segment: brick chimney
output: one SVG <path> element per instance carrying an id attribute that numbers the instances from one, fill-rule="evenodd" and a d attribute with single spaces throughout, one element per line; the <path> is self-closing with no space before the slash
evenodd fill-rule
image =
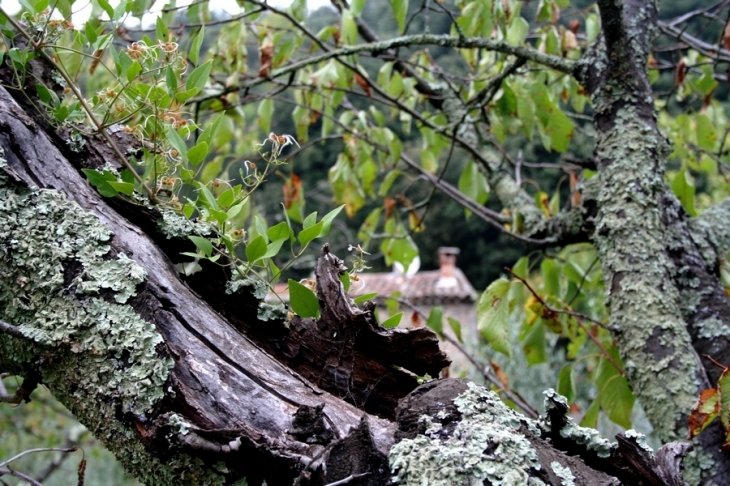
<path id="1" fill-rule="evenodd" d="M 438 250 L 439 254 L 439 258 L 440 278 L 454 278 L 454 271 L 456 264 L 456 256 L 460 252 L 459 248 L 453 247 L 440 247 Z"/>

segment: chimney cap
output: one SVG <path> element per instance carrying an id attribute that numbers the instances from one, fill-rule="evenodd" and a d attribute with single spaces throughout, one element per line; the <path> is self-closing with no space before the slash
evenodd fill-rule
<path id="1" fill-rule="evenodd" d="M 441 247 L 437 250 L 439 254 L 444 254 L 457 255 L 460 253 L 460 249 L 457 247 Z"/>

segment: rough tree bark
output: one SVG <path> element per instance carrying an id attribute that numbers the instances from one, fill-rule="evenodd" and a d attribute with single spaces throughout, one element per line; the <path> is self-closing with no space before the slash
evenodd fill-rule
<path id="1" fill-rule="evenodd" d="M 342 263 L 325 249 L 316 269 L 322 316 L 318 321 L 295 319 L 286 327 L 275 310 L 261 302 L 260 288 L 248 281 L 226 285 L 226 275 L 211 267 L 184 283 L 171 264 L 185 246 L 184 234 L 192 224 L 153 208 L 100 197 L 80 175 L 80 168 L 114 164 L 107 145 L 94 136 L 76 153 L 64 141 L 68 134 L 50 127 L 27 95 L 35 91 L 30 83 L 23 91 L 0 91 L 0 306 L 3 322 L 0 334 L 0 368 L 46 385 L 119 459 L 128 471 L 147 484 L 228 484 L 244 476 L 252 484 L 388 484 L 393 476 L 403 484 L 546 484 L 628 484 L 635 479 L 646 484 L 682 484 L 680 462 L 688 446 L 672 443 L 652 457 L 637 434 L 622 435 L 617 446 L 599 438 L 594 431 L 577 427 L 565 418 L 567 407 L 559 397 L 548 393 L 548 417 L 537 423 L 506 408 L 493 393 L 459 380 L 436 381 L 417 388 L 415 374 L 435 374 L 448 362 L 438 349 L 436 337 L 427 330 L 384 330 L 374 319 L 367 306 L 359 308 L 350 301 L 338 280 Z M 115 133 L 119 146 L 134 151 L 121 131 Z M 47 79 L 39 62 L 36 75 Z"/>

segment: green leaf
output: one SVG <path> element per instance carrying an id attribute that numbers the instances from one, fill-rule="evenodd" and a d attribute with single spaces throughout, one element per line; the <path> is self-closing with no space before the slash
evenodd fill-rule
<path id="1" fill-rule="evenodd" d="M 218 203 L 221 207 L 226 208 L 230 206 L 233 202 L 235 197 L 233 188 L 229 188 L 220 194 L 217 199 Z"/>
<path id="2" fill-rule="evenodd" d="M 341 211 L 346 205 L 342 205 L 334 209 L 328 213 L 322 218 L 321 222 L 323 223 L 323 227 L 319 237 L 324 237 L 329 233 L 331 226 L 333 220 Z"/>
<path id="3" fill-rule="evenodd" d="M 378 73 L 377 80 L 377 84 L 386 89 L 389 85 L 392 72 L 393 64 L 392 62 L 386 62 L 380 69 Z"/>
<path id="4" fill-rule="evenodd" d="M 103 174 L 95 170 L 87 169 L 82 169 L 87 178 L 92 186 L 96 188 L 99 193 L 104 197 L 114 197 L 118 195 L 118 191 L 109 185 L 109 181 L 105 178 Z"/>
<path id="5" fill-rule="evenodd" d="M 180 92 L 175 93 L 175 98 L 178 102 L 183 103 L 184 103 L 194 96 L 198 92 L 198 88 L 194 88 Z"/>
<path id="6" fill-rule="evenodd" d="M 635 399 L 631 391 L 625 378 L 608 359 L 602 358 L 595 373 L 594 381 L 598 391 L 598 397 L 602 409 L 612 421 L 626 428 L 631 428 L 631 413 Z M 620 366 L 622 362 L 619 356 L 617 348 L 613 347 L 608 351 L 613 360 Z"/>
<path id="7" fill-rule="evenodd" d="M 270 131 L 273 111 L 273 100 L 270 98 L 266 98 L 260 102 L 257 112 L 258 120 L 259 125 L 264 135 L 268 135 Z"/>
<path id="8" fill-rule="evenodd" d="M 600 33 L 601 28 L 600 24 L 600 20 L 597 14 L 593 13 L 587 16 L 585 22 L 587 43 L 589 44 L 594 42 L 598 37 Z"/>
<path id="9" fill-rule="evenodd" d="M 546 362 L 547 359 L 545 330 L 546 329 L 542 319 L 540 319 L 531 325 L 523 341 L 523 350 L 527 363 L 531 366 Z"/>
<path id="10" fill-rule="evenodd" d="M 136 78 L 138 74 L 142 72 L 143 68 L 139 62 L 135 60 L 131 64 L 126 71 L 126 77 L 127 81 L 132 81 Z"/>
<path id="11" fill-rule="evenodd" d="M 352 13 L 348 10 L 343 10 L 341 16 L 341 22 L 340 20 L 342 34 L 341 38 L 344 44 L 350 45 L 354 45 L 357 41 L 358 32 L 357 29 L 357 25 L 354 20 Z"/>
<path id="12" fill-rule="evenodd" d="M 252 263 L 264 257 L 267 251 L 267 244 L 266 239 L 264 235 L 258 235 L 251 241 L 250 241 L 246 247 L 246 256 L 248 261 Z"/>
<path id="13" fill-rule="evenodd" d="M 402 173 L 400 170 L 395 169 L 390 171 L 383 181 L 379 190 L 378 195 L 381 197 L 385 197 L 395 181 Z"/>
<path id="14" fill-rule="evenodd" d="M 377 297 L 378 293 L 376 292 L 372 292 L 374 293 L 370 293 L 362 295 L 354 299 L 354 303 L 359 304 L 365 302 L 374 298 Z"/>
<path id="15" fill-rule="evenodd" d="M 388 329 L 397 327 L 399 324 L 403 315 L 403 311 L 392 316 L 386 320 L 381 324 L 384 328 Z"/>
<path id="16" fill-rule="evenodd" d="M 280 240 L 285 240 L 290 238 L 292 231 L 286 221 L 282 221 L 276 225 L 271 227 L 267 230 L 267 235 L 272 242 Z"/>
<path id="17" fill-rule="evenodd" d="M 132 183 L 134 183 L 135 180 L 134 175 L 130 169 L 126 168 L 121 172 L 120 177 L 121 178 L 123 182 Z"/>
<path id="18" fill-rule="evenodd" d="M 560 279 L 562 272 L 561 266 L 557 264 L 555 260 L 550 258 L 545 258 L 541 264 L 541 269 L 543 280 L 543 289 L 546 294 L 558 297 L 560 296 Z"/>
<path id="19" fill-rule="evenodd" d="M 307 229 L 316 223 L 317 212 L 315 211 L 307 216 L 304 220 L 303 225 L 303 229 Z"/>
<path id="20" fill-rule="evenodd" d="M 240 202 L 228 209 L 229 210 L 225 213 L 227 214 L 227 219 L 230 220 L 236 217 L 241 211 L 245 206 L 247 202 L 246 200 Z"/>
<path id="21" fill-rule="evenodd" d="M 566 397 L 569 403 L 572 403 L 575 399 L 575 387 L 572 372 L 573 366 L 569 364 L 564 366 L 559 373 L 558 379 L 557 390 L 558 393 Z"/>
<path id="22" fill-rule="evenodd" d="M 482 336 L 489 344 L 493 349 L 506 355 L 511 357 L 511 349 L 509 341 L 509 301 L 505 298 L 510 287 L 510 282 L 504 278 L 500 278 L 492 282 L 482 295 L 478 304 L 477 313 L 477 327 Z"/>
<path id="23" fill-rule="evenodd" d="M 398 311 L 400 307 L 400 303 L 399 300 L 402 294 L 400 291 L 393 291 L 390 295 L 385 302 L 388 315 L 395 315 Z"/>
<path id="24" fill-rule="evenodd" d="M 208 239 L 203 237 L 195 236 L 187 236 L 205 256 L 209 256 L 212 254 L 213 248 L 212 242 Z"/>
<path id="25" fill-rule="evenodd" d="M 204 88 L 208 80 L 212 65 L 212 59 L 194 69 L 190 74 L 187 79 L 186 84 L 186 89 L 191 89 L 195 88 L 200 91 Z"/>
<path id="26" fill-rule="evenodd" d="M 170 93 L 174 93 L 178 87 L 178 78 L 172 66 L 168 65 L 166 72 L 166 81 L 168 89 Z"/>
<path id="27" fill-rule="evenodd" d="M 109 16 L 110 20 L 114 20 L 114 10 L 109 3 L 105 0 L 96 0 L 98 4 L 107 14 Z"/>
<path id="28" fill-rule="evenodd" d="M 188 159 L 193 166 L 196 167 L 202 162 L 204 161 L 206 157 L 209 150 L 209 145 L 205 142 L 200 142 L 190 149 L 187 154 Z"/>
<path id="29" fill-rule="evenodd" d="M 221 122 L 224 116 L 224 113 L 222 113 L 214 118 L 212 122 L 207 123 L 205 128 L 198 139 L 199 144 L 204 142 L 208 144 L 208 147 L 212 145 L 213 138 L 216 135 Z"/>
<path id="30" fill-rule="evenodd" d="M 116 191 L 127 195 L 132 196 L 134 192 L 134 184 L 125 182 L 108 181 L 109 186 L 110 186 Z"/>
<path id="31" fill-rule="evenodd" d="M 204 38 L 205 32 L 205 26 L 203 25 L 192 41 L 191 48 L 189 53 L 189 57 L 193 64 L 197 64 L 200 50 Z"/>
<path id="32" fill-rule="evenodd" d="M 431 309 L 427 321 L 427 326 L 436 333 L 439 337 L 443 337 L 443 311 L 440 306 L 436 306 Z"/>
<path id="33" fill-rule="evenodd" d="M 251 232 L 252 237 L 255 237 L 255 235 L 262 235 L 265 239 L 268 244 L 267 234 L 266 236 L 267 230 L 267 226 L 265 221 L 257 214 L 254 219 L 255 223 L 254 228 Z"/>
<path id="34" fill-rule="evenodd" d="M 424 170 L 429 173 L 433 174 L 437 172 L 438 168 L 438 160 L 436 156 L 432 150 L 421 150 L 421 165 Z"/>
<path id="35" fill-rule="evenodd" d="M 324 225 L 322 220 L 321 221 L 300 232 L 298 236 L 298 240 L 303 247 L 307 245 L 314 239 L 320 236 Z"/>
<path id="36" fill-rule="evenodd" d="M 418 249 L 410 236 L 405 236 L 405 237 L 386 238 L 381 245 L 381 251 L 383 251 L 387 266 L 396 262 L 400 263 L 406 270 L 418 255 Z"/>
<path id="37" fill-rule="evenodd" d="M 351 284 L 350 278 L 350 274 L 347 272 L 342 273 L 339 278 L 343 285 L 346 292 L 349 291 Z"/>
<path id="38" fill-rule="evenodd" d="M 290 279 L 288 280 L 290 300 L 290 305 L 293 311 L 294 312 L 301 317 L 306 318 L 312 317 L 317 318 L 319 317 L 319 302 L 316 296 L 312 290 L 296 281 Z"/>
<path id="39" fill-rule="evenodd" d="M 393 16 L 396 20 L 398 24 L 398 29 L 400 33 L 403 33 L 406 16 L 408 8 L 408 0 L 389 0 L 393 11 Z"/>
<path id="40" fill-rule="evenodd" d="M 262 258 L 272 258 L 278 254 L 286 239 L 279 239 L 268 244 L 266 248 L 266 252 Z"/>
<path id="41" fill-rule="evenodd" d="M 216 199 L 207 187 L 206 185 L 200 182 L 197 182 L 199 196 L 201 197 L 199 199 L 207 208 L 215 210 L 220 210 Z"/>
<path id="42" fill-rule="evenodd" d="M 519 85 L 511 86 L 516 98 L 517 115 L 522 124 L 523 131 L 528 140 L 532 140 L 532 135 L 535 122 L 535 108 L 531 98 L 527 94 L 523 88 Z"/>
<path id="43" fill-rule="evenodd" d="M 542 129 L 541 133 L 549 138 L 551 147 L 559 152 L 566 152 L 573 135 L 574 127 L 572 122 L 551 98 L 544 83 L 539 81 L 532 83 L 531 90 L 531 96 L 534 102 L 535 107 L 538 120 Z M 551 148 L 546 145 L 547 150 Z"/>
<path id="44" fill-rule="evenodd" d="M 165 24 L 161 16 L 158 16 L 156 22 L 156 26 L 155 30 L 157 39 L 163 42 L 169 42 L 169 30 Z"/>
<path id="45" fill-rule="evenodd" d="M 350 3 L 350 10 L 354 18 L 355 17 L 359 17 L 361 14 L 363 10 L 366 3 L 366 0 L 352 0 Z"/>
<path id="46" fill-rule="evenodd" d="M 459 177 L 458 185 L 458 189 L 467 196 L 475 201 L 481 206 L 488 200 L 489 194 L 489 187 L 486 179 L 483 174 L 479 171 L 478 167 L 473 161 L 469 161 L 466 167 Z M 465 209 L 467 217 L 471 215 L 471 211 Z"/>
<path id="47" fill-rule="evenodd" d="M 180 136 L 175 129 L 170 126 L 167 130 L 168 140 L 172 146 L 176 149 L 185 162 L 188 160 L 187 147 L 185 142 Z"/>
<path id="48" fill-rule="evenodd" d="M 585 414 L 581 420 L 579 425 L 583 427 L 596 428 L 597 426 L 600 409 L 600 401 L 597 397 L 591 404 Z"/>
<path id="49" fill-rule="evenodd" d="M 509 27 L 506 38 L 507 42 L 513 45 L 518 46 L 523 44 L 529 31 L 529 25 L 527 21 L 521 16 L 517 16 Z"/>
<path id="50" fill-rule="evenodd" d="M 447 317 L 447 320 L 455 336 L 459 342 L 463 343 L 462 332 L 461 330 L 462 328 L 460 321 L 452 317 Z"/>
<path id="51" fill-rule="evenodd" d="M 686 212 L 691 216 L 696 216 L 697 213 L 694 206 L 695 192 L 695 188 L 686 169 L 683 167 L 676 175 L 672 184 L 672 190 L 679 199 Z"/>
<path id="52" fill-rule="evenodd" d="M 96 41 L 98 37 L 98 36 L 91 22 L 87 22 L 84 27 L 84 31 L 89 44 L 93 45 Z"/>
<path id="53" fill-rule="evenodd" d="M 706 114 L 701 113 L 696 115 L 695 120 L 696 129 L 695 132 L 698 146 L 709 151 L 714 151 L 717 140 L 717 136 L 713 124 Z"/>

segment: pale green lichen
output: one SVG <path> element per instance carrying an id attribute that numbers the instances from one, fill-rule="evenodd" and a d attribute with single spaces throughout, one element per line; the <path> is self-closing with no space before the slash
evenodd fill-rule
<path id="1" fill-rule="evenodd" d="M 236 279 L 228 282 L 226 286 L 226 293 L 230 295 L 240 293 L 245 290 L 253 295 L 257 300 L 262 300 L 266 298 L 268 292 L 268 288 L 266 284 L 259 280 L 249 279 L 247 278 L 243 279 Z"/>
<path id="2" fill-rule="evenodd" d="M 683 478 L 685 482 L 691 486 L 696 486 L 703 483 L 702 478 L 712 473 L 715 468 L 715 461 L 711 456 L 698 447 L 694 447 L 683 460 Z"/>
<path id="3" fill-rule="evenodd" d="M 122 254 L 113 255 L 110 245 L 111 232 L 95 215 L 87 213 L 59 192 L 18 187 L 0 172 L 0 312 L 4 320 L 20 328 L 30 340 L 19 340 L 0 334 L 0 354 L 9 371 L 23 374 L 28 369 L 38 369 L 46 386 L 88 429 L 112 451 L 128 470 L 143 482 L 159 485 L 204 484 L 224 484 L 220 475 L 204 467 L 203 462 L 180 453 L 166 459 L 164 464 L 146 450 L 133 429 L 122 424 L 122 418 L 140 420 L 164 395 L 163 387 L 172 364 L 171 359 L 157 351 L 163 342 L 154 325 L 140 317 L 128 303 L 145 274 L 141 267 Z"/>
<path id="4" fill-rule="evenodd" d="M 730 226 L 727 225 L 728 218 L 730 218 L 730 200 L 726 200 L 707 209 L 700 216 L 690 220 L 690 226 L 693 231 L 695 238 L 703 251 L 703 256 L 709 265 L 715 265 L 717 262 L 718 255 L 722 255 L 730 249 Z"/>
<path id="5" fill-rule="evenodd" d="M 717 318 L 710 318 L 699 321 L 696 326 L 699 331 L 698 334 L 698 338 L 703 339 L 712 339 L 730 335 L 727 325 Z"/>
<path id="6" fill-rule="evenodd" d="M 549 465 L 558 478 L 560 478 L 562 486 L 575 486 L 574 482 L 575 478 L 572 473 L 569 467 L 564 467 L 558 461 L 554 461 Z"/>
<path id="7" fill-rule="evenodd" d="M 188 434 L 192 425 L 188 422 L 184 420 L 184 418 L 178 414 L 172 414 L 169 419 L 168 423 L 171 427 L 174 433 L 186 435 Z"/>
<path id="8" fill-rule="evenodd" d="M 691 409 L 702 386 L 699 377 L 703 376 L 694 352 L 684 317 L 679 289 L 672 279 L 678 272 L 666 246 L 673 240 L 673 230 L 664 219 L 665 197 L 672 197 L 664 179 L 663 166 L 667 148 L 667 142 L 651 120 L 643 116 L 638 107 L 623 104 L 615 99 L 602 99 L 593 104 L 604 108 L 618 107 L 612 128 L 600 134 L 596 150 L 596 158 L 607 162 L 590 182 L 598 210 L 595 219 L 594 241 L 602 266 L 611 326 L 619 332 L 614 335 L 624 363 L 625 375 L 651 422 L 657 437 L 663 442 L 683 439 L 686 435 L 686 413 Z M 620 94 L 620 86 L 614 95 Z"/>
<path id="9" fill-rule="evenodd" d="M 577 444 L 584 445 L 587 449 L 596 453 L 599 457 L 606 458 L 610 456 L 612 449 L 616 448 L 617 444 L 601 437 L 597 430 L 580 426 L 574 423 L 569 417 L 566 424 L 560 430 L 560 435 L 565 438 Z M 545 396 L 544 406 L 547 412 L 555 408 L 554 400 L 560 403 L 567 407 L 567 399 L 559 394 L 553 389 L 549 389 L 543 392 Z M 541 427 L 546 430 L 550 430 L 550 425 L 541 422 Z"/>
<path id="10" fill-rule="evenodd" d="M 247 292 L 251 293 L 255 299 L 259 300 L 257 318 L 262 321 L 287 320 L 288 316 L 287 308 L 282 304 L 278 304 L 274 305 L 266 303 L 265 300 L 269 291 L 267 284 L 259 280 L 244 278 L 229 281 L 226 286 L 226 293 L 230 295 L 238 293 Z"/>
<path id="11" fill-rule="evenodd" d="M 178 212 L 168 209 L 161 208 L 162 218 L 158 219 L 157 228 L 160 233 L 166 236 L 167 239 L 176 238 L 186 238 L 190 235 L 208 236 L 212 233 L 210 225 L 205 223 L 191 220 Z"/>
<path id="12" fill-rule="evenodd" d="M 17 326 L 27 336 L 44 345 L 65 345 L 82 360 L 93 359 L 96 363 L 88 368 L 96 371 L 86 381 L 100 393 L 120 400 L 126 411 L 145 411 L 163 396 L 162 386 L 166 379 L 172 361 L 159 355 L 155 348 L 163 342 L 153 325 L 140 318 L 129 306 L 123 305 L 135 292 L 136 286 L 144 281 L 146 275 L 143 269 L 125 255 L 110 256 L 110 232 L 95 216 L 84 212 L 57 192 L 44 190 L 16 190 L 7 184 L 7 178 L 0 180 L 0 251 L 3 257 L 0 267 L 4 276 L 0 296 L 0 310 L 6 320 Z M 109 293 L 114 303 L 95 296 L 103 292 Z"/>
<path id="13" fill-rule="evenodd" d="M 658 437 L 665 442 L 682 438 L 686 433 L 682 426 L 684 414 L 692 407 L 700 386 L 698 379 L 700 372 L 679 303 L 680 297 L 677 287 L 671 282 L 676 270 L 666 250 L 667 242 L 671 240 L 671 230 L 662 219 L 663 196 L 669 191 L 664 180 L 659 160 L 666 151 L 666 141 L 655 127 L 643 121 L 634 107 L 628 106 L 618 110 L 614 127 L 599 137 L 596 154 L 599 159 L 611 161 L 595 178 L 595 198 L 599 209 L 596 218 L 595 244 L 602 265 L 612 327 L 618 330 L 617 342 L 632 389 L 642 403 Z"/>
<path id="14" fill-rule="evenodd" d="M 624 434 L 625 437 L 632 439 L 636 442 L 636 444 L 648 453 L 653 454 L 653 449 L 648 445 L 646 436 L 644 434 L 637 431 L 633 429 L 628 429 Z"/>
<path id="15" fill-rule="evenodd" d="M 389 460 L 394 482 L 406 486 L 426 484 L 436 486 L 480 485 L 486 482 L 494 486 L 543 485 L 542 481 L 531 476 L 541 468 L 535 451 L 528 439 L 517 429 L 524 427 L 538 433 L 535 424 L 510 409 L 492 392 L 470 383 L 468 389 L 453 401 L 462 416 L 461 420 L 445 439 L 440 436 L 440 425 L 427 416 L 421 417 L 427 424 L 426 434 L 410 439 L 404 439 L 390 449 Z"/>

